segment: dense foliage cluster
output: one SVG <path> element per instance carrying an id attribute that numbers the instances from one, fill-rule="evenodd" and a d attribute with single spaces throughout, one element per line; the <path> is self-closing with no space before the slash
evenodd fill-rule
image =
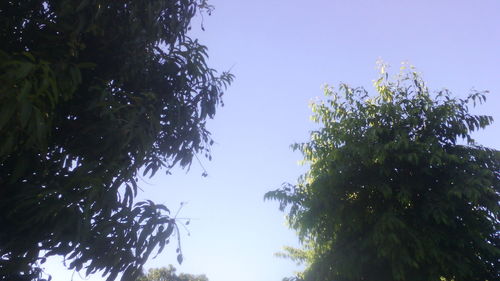
<path id="1" fill-rule="evenodd" d="M 147 274 L 144 274 L 137 279 L 137 281 L 208 281 L 208 278 L 204 274 L 200 275 L 187 274 L 183 273 L 177 274 L 176 269 L 171 265 L 167 266 L 169 267 L 164 267 L 160 268 L 150 269 Z"/>
<path id="2" fill-rule="evenodd" d="M 378 95 L 371 96 L 362 88 L 353 88 L 343 83 L 336 92 L 331 86 L 324 89 L 328 100 L 313 105 L 314 120 L 322 125 L 321 129 L 312 132 L 310 142 L 293 146 L 303 153 L 306 162 L 310 164 L 310 169 L 299 181 L 297 185 L 285 185 L 280 189 L 266 194 L 266 198 L 279 200 L 281 209 L 289 208 L 289 222 L 292 228 L 297 230 L 304 245 L 302 249 L 288 248 L 284 255 L 307 264 L 306 270 L 291 280 L 337 281 L 444 280 L 464 281 L 477 280 L 498 280 L 500 248 L 499 224 L 500 180 L 500 152 L 476 144 L 470 133 L 490 125 L 492 117 L 470 114 L 469 105 L 485 101 L 484 93 L 474 92 L 465 99 L 452 98 L 446 89 L 432 95 L 417 73 L 411 70 L 403 72 L 396 80 L 391 80 L 385 71 L 375 85 Z"/>
<path id="3" fill-rule="evenodd" d="M 161 168 L 169 168 L 176 164 L 187 167 L 196 153 L 208 155 L 211 138 L 205 127 L 205 119 L 213 117 L 224 89 L 233 78 L 229 73 L 218 74 L 206 64 L 207 48 L 185 35 L 196 12 L 211 12 L 211 7 L 203 0 L 132 0 L 123 1 L 105 0 L 44 0 L 0 1 L 0 280 L 37 280 L 42 278 L 39 266 L 48 256 L 63 255 L 71 269 L 86 269 L 87 274 L 101 270 L 111 281 L 121 272 L 125 281 L 139 274 L 144 263 L 155 247 L 163 248 L 176 227 L 175 219 L 169 216 L 167 207 L 149 201 L 135 204 L 134 199 L 137 192 L 138 169 L 145 167 L 144 175 L 153 175 Z"/>

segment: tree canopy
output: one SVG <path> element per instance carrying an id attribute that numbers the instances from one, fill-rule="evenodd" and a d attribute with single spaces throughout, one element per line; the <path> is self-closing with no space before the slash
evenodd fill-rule
<path id="1" fill-rule="evenodd" d="M 471 133 L 492 123 L 492 117 L 472 114 L 468 107 L 485 101 L 485 92 L 474 91 L 465 99 L 453 98 L 447 89 L 432 94 L 414 69 L 404 71 L 395 79 L 390 79 L 382 67 L 382 76 L 374 83 L 378 95 L 370 96 L 364 88 L 354 88 L 342 83 L 337 89 L 325 87 L 326 100 L 313 104 L 313 120 L 321 124 L 321 128 L 311 133 L 311 141 L 292 146 L 303 153 L 305 162 L 310 165 L 309 171 L 301 177 L 296 185 L 286 184 L 281 188 L 266 194 L 266 198 L 279 200 L 281 210 L 288 209 L 288 223 L 298 232 L 304 247 L 300 249 L 290 248 L 283 255 L 306 263 L 306 270 L 291 280 L 337 281 L 382 280 L 452 280 L 456 281 L 477 280 L 498 280 L 500 248 L 499 222 L 500 180 L 500 151 L 481 146 L 473 140 Z"/>
<path id="2" fill-rule="evenodd" d="M 176 268 L 171 265 L 167 266 L 169 267 L 164 267 L 160 268 L 150 269 L 147 274 L 142 274 L 136 281 L 208 281 L 208 278 L 204 274 L 200 275 L 187 274 L 183 273 L 177 274 L 176 272 Z"/>
<path id="3" fill-rule="evenodd" d="M 207 48 L 187 35 L 191 20 L 198 12 L 210 14 L 212 7 L 204 0 L 129 0 L 123 1 L 101 0 L 30 0 L 26 1 L 0 1 L 0 149 L 0 280 L 42 280 L 40 265 L 48 256 L 63 255 L 70 269 L 86 269 L 87 275 L 101 270 L 112 281 L 121 271 L 123 280 L 129 280 L 139 274 L 144 263 L 156 246 L 161 251 L 176 228 L 176 222 L 165 206 L 150 201 L 135 203 L 139 169 L 144 168 L 143 176 L 152 176 L 161 168 L 169 169 L 177 164 L 183 167 L 190 165 L 193 156 L 199 153 L 209 157 L 212 140 L 205 126 L 206 119 L 214 116 L 224 90 L 234 77 L 228 73 L 219 74 L 207 65 Z"/>

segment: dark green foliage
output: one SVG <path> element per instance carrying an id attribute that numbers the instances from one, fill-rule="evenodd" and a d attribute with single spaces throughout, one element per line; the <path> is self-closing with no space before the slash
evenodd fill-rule
<path id="1" fill-rule="evenodd" d="M 171 264 L 167 267 L 158 268 L 154 269 L 150 269 L 147 274 L 144 274 L 137 279 L 137 281 L 208 281 L 208 278 L 204 274 L 200 275 L 184 274 L 185 273 L 176 274 L 176 270 Z"/>
<path id="2" fill-rule="evenodd" d="M 162 167 L 168 169 L 177 163 L 187 167 L 196 153 L 208 155 L 211 138 L 205 127 L 205 119 L 213 117 L 224 88 L 232 81 L 232 75 L 224 73 L 220 76 L 206 64 L 207 48 L 186 36 L 190 21 L 197 11 L 210 12 L 212 8 L 203 0 L 133 0 L 125 1 L 103 0 L 28 0 L 24 1 L 0 1 L 0 280 L 37 280 L 41 278 L 39 264 L 51 255 L 63 255 L 71 269 L 86 269 L 87 275 L 102 269 L 111 281 L 122 271 L 124 281 L 136 276 L 155 247 L 162 249 L 176 227 L 175 219 L 169 216 L 166 207 L 149 202 L 133 203 L 137 192 L 138 170 L 144 167 L 144 175 L 153 175 Z"/>
<path id="3" fill-rule="evenodd" d="M 302 152 L 311 169 L 294 186 L 288 185 L 266 194 L 266 198 L 279 200 L 281 210 L 289 207 L 289 222 L 292 228 L 297 230 L 304 245 L 304 249 L 288 249 L 287 256 L 307 263 L 307 269 L 296 277 L 300 280 L 329 281 L 451 280 L 458 281 L 498 280 L 500 249 L 499 251 L 500 152 L 476 144 L 469 133 L 485 127 L 492 122 L 492 117 L 470 114 L 468 106 L 486 100 L 483 93 L 475 92 L 465 99 L 454 99 L 446 89 L 432 96 L 416 72 L 410 71 L 401 74 L 396 81 L 389 81 L 386 72 L 375 84 L 379 96 L 370 97 L 364 89 L 341 84 L 338 92 L 326 87 L 327 101 L 313 105 L 314 120 L 322 124 L 322 128 L 311 133 L 311 142 L 293 146 Z"/>

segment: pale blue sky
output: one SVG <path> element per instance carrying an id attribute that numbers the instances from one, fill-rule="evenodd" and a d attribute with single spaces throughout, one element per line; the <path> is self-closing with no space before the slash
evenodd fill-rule
<path id="1" fill-rule="evenodd" d="M 310 111 L 308 105 L 311 100 L 322 95 L 321 85 L 346 82 L 354 86 L 364 86 L 371 90 L 371 83 L 377 76 L 375 62 L 380 58 L 392 66 L 391 72 L 397 72 L 401 61 L 407 61 L 416 66 L 432 89 L 449 88 L 457 96 L 465 96 L 471 88 L 491 90 L 487 103 L 474 111 L 491 115 L 498 121 L 485 131 L 475 134 L 480 143 L 500 150 L 500 71 L 500 0 L 447 0 L 420 1 L 388 0 L 311 1 L 259 0 L 250 1 L 230 0 L 209 0 L 217 8 L 212 16 L 204 18 L 205 33 L 200 30 L 199 21 L 194 23 L 192 35 L 208 46 L 211 66 L 220 70 L 232 69 L 237 78 L 224 97 L 225 108 L 219 109 L 215 119 L 208 123 L 215 142 L 212 162 L 200 158 L 210 175 L 202 179 L 200 165 L 195 161 L 190 172 L 176 170 L 172 176 L 165 176 L 161 173 L 152 179 L 145 179 L 140 185 L 145 192 L 139 196 L 163 203 L 175 211 L 181 201 L 188 201 L 180 216 L 194 218 L 189 226 L 191 236 L 183 235 L 182 240 L 185 260 L 181 267 L 175 262 L 175 245 L 166 248 L 163 254 L 147 263 L 147 268 L 173 264 L 183 273 L 205 273 L 211 281 L 277 281 L 298 269 L 293 262 L 276 258 L 272 255 L 284 245 L 297 245 L 297 240 L 293 232 L 284 227 L 284 214 L 279 213 L 276 202 L 264 202 L 262 198 L 265 192 L 279 187 L 282 182 L 293 182 L 306 169 L 297 165 L 302 156 L 289 150 L 289 144 L 308 140 L 308 132 L 315 126 L 309 121 Z M 63 271 L 52 260 L 47 268 L 55 281 L 69 281 L 72 273 Z M 93 277 L 88 280 L 104 280 Z"/>

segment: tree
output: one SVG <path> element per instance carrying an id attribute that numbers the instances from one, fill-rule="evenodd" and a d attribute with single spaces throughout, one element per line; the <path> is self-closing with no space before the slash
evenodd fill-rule
<path id="1" fill-rule="evenodd" d="M 178 276 L 176 273 L 176 269 L 171 265 L 167 266 L 169 267 L 165 267 L 154 269 L 150 269 L 147 274 L 144 274 L 137 279 L 137 281 L 208 281 L 208 278 L 204 274 L 200 275 L 196 275 L 180 273 Z"/>
<path id="2" fill-rule="evenodd" d="M 323 127 L 312 132 L 310 142 L 292 146 L 303 153 L 305 161 L 310 164 L 309 171 L 301 177 L 296 185 L 286 184 L 279 189 L 266 194 L 266 198 L 278 200 L 282 211 L 288 207 L 288 223 L 298 232 L 304 247 L 300 249 L 289 248 L 283 255 L 307 264 L 306 270 L 291 280 L 331 280 L 335 281 L 404 280 L 498 280 L 500 247 L 499 239 L 500 152 L 478 145 L 471 137 L 472 132 L 485 127 L 492 122 L 492 117 L 471 114 L 468 105 L 486 101 L 484 93 L 475 91 L 465 99 L 452 98 L 447 89 L 431 94 L 418 74 L 412 70 L 403 71 L 396 80 L 391 80 L 382 67 L 382 76 L 374 84 L 379 95 L 372 97 L 362 88 L 354 88 L 342 83 L 337 92 L 331 87 L 324 88 L 327 100 L 313 105 L 313 120 Z"/>
<path id="3" fill-rule="evenodd" d="M 197 12 L 210 13 L 213 8 L 204 0 L 130 0 L 122 1 L 100 0 L 29 0 L 29 1 L 0 1 L 0 150 L 0 280 L 42 280 L 40 265 L 48 256 L 63 255 L 71 270 L 86 268 L 87 275 L 101 270 L 111 281 L 122 271 L 124 280 L 131 280 L 140 273 L 142 266 L 156 246 L 161 251 L 176 228 L 176 220 L 168 214 L 168 209 L 151 201 L 135 203 L 139 168 L 144 168 L 143 176 L 152 176 L 161 168 L 169 169 L 177 164 L 183 167 L 189 166 L 194 155 L 202 153 L 209 157 L 212 140 L 205 126 L 206 118 L 213 118 L 224 89 L 234 78 L 228 73 L 219 74 L 206 65 L 207 48 L 186 35 L 192 18 Z"/>

